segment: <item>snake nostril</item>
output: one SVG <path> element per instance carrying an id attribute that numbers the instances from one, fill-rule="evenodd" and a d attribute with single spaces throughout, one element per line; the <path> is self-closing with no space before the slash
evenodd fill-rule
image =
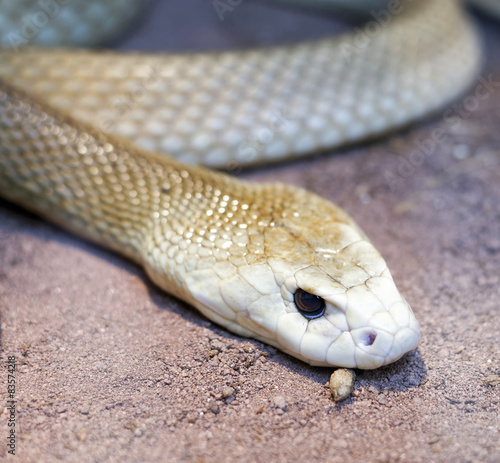
<path id="1" fill-rule="evenodd" d="M 374 343 L 377 336 L 378 335 L 374 332 L 369 332 L 371 333 L 368 333 L 364 341 L 365 346 L 370 346 Z"/>

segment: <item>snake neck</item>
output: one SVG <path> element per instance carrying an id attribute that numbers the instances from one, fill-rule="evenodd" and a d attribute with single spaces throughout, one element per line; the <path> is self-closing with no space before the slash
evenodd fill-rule
<path id="1" fill-rule="evenodd" d="M 0 192 L 4 197 L 37 213 L 86 238 L 119 252 L 140 263 L 144 263 L 144 249 L 154 233 L 155 224 L 165 220 L 176 233 L 183 233 L 188 224 L 176 218 L 199 213 L 189 208 L 192 191 L 199 187 L 203 190 L 210 179 L 194 178 L 188 168 L 167 157 L 141 151 L 114 137 L 103 134 L 46 105 L 12 86 L 0 81 Z M 206 171 L 209 177 L 226 177 Z M 211 196 L 218 191 L 210 191 Z"/>
<path id="2" fill-rule="evenodd" d="M 168 156 L 143 151 L 114 136 L 105 134 L 82 123 L 11 85 L 0 81 L 0 192 L 4 197 L 33 211 L 84 237 L 121 253 L 145 266 L 155 281 L 163 278 L 150 263 L 158 260 L 152 252 L 163 249 L 162 274 L 175 274 L 182 267 L 176 252 L 189 255 L 189 250 L 182 248 L 189 244 L 194 227 L 206 229 L 206 236 L 198 236 L 198 246 L 203 241 L 215 241 L 214 229 L 221 236 L 237 236 L 248 223 L 262 223 L 261 214 L 268 208 L 269 196 L 261 196 L 261 186 L 249 184 L 204 168 L 182 165 Z M 235 221 L 236 211 L 241 222 Z M 170 245 L 169 252 L 165 248 L 166 243 Z"/>

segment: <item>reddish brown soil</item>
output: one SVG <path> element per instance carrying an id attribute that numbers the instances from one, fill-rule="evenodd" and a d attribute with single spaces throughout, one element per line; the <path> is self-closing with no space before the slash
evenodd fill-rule
<path id="1" fill-rule="evenodd" d="M 332 371 L 326 368 L 312 368 L 261 343 L 237 337 L 207 321 L 193 309 L 155 288 L 140 269 L 114 254 L 79 239 L 5 202 L 0 202 L 0 298 L 3 359 L 17 357 L 17 461 L 22 462 L 136 462 L 369 462 L 500 462 L 500 308 L 500 85 L 453 123 L 439 114 L 391 137 L 306 160 L 255 170 L 242 175 L 255 180 L 281 180 L 305 187 L 345 207 L 363 227 L 387 259 L 399 287 L 413 307 L 424 333 L 419 348 L 392 366 L 369 372 L 358 372 L 354 396 L 338 406 L 332 401 L 326 384 Z M 278 14 L 278 8 L 244 2 L 220 22 L 210 1 L 192 10 L 181 2 L 157 2 L 135 32 L 118 45 L 123 48 L 208 48 L 271 42 L 326 31 L 328 22 L 321 17 L 299 13 Z M 500 27 L 482 16 L 479 22 L 486 38 L 487 58 L 482 77 L 500 83 Z M 411 154 L 438 127 L 446 133 L 446 141 L 436 145 L 419 166 L 408 165 Z M 6 455 L 8 410 L 0 403 L 0 456 Z M 7 369 L 1 369 L 1 394 L 6 395 Z M 473 96 L 478 80 L 468 95 Z"/>

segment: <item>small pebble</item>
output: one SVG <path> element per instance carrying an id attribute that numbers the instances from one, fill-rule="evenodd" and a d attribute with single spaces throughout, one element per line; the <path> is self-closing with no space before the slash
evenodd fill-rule
<path id="1" fill-rule="evenodd" d="M 441 437 L 439 435 L 435 435 L 428 439 L 427 443 L 431 445 L 434 444 L 435 444 L 440 441 Z"/>
<path id="2" fill-rule="evenodd" d="M 123 426 L 125 429 L 134 430 L 138 427 L 138 423 L 137 420 L 129 420 L 128 422 L 123 425 Z"/>
<path id="3" fill-rule="evenodd" d="M 378 394 L 378 389 L 373 386 L 369 386 L 368 388 L 368 392 L 372 393 L 373 394 Z"/>
<path id="4" fill-rule="evenodd" d="M 493 375 L 488 375 L 485 379 L 484 383 L 488 386 L 496 386 L 500 384 L 500 375 L 496 375 L 492 374 Z"/>
<path id="5" fill-rule="evenodd" d="M 86 428 L 81 428 L 76 435 L 77 439 L 82 442 L 84 442 L 87 440 L 88 434 L 88 429 Z"/>
<path id="6" fill-rule="evenodd" d="M 343 369 L 337 369 L 331 376 L 329 385 L 332 396 L 335 402 L 340 402 L 348 398 L 352 393 L 354 387 L 355 379 L 355 374 L 353 370 Z"/>
<path id="7" fill-rule="evenodd" d="M 227 386 L 223 388 L 222 393 L 222 397 L 225 399 L 227 399 L 234 395 L 234 389 L 231 387 Z"/>
<path id="8" fill-rule="evenodd" d="M 287 406 L 286 399 L 282 396 L 275 396 L 273 399 L 273 403 L 274 407 L 283 411 L 284 412 L 288 411 L 287 410 Z"/>
<path id="9" fill-rule="evenodd" d="M 455 354 L 461 354 L 465 348 L 466 347 L 462 345 L 455 350 Z"/>
<path id="10" fill-rule="evenodd" d="M 210 409 L 213 414 L 219 414 L 220 412 L 220 408 L 216 403 L 212 403 L 210 406 Z"/>

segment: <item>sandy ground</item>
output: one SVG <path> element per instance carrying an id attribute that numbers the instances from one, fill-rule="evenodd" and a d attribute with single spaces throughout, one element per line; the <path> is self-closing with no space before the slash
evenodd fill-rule
<path id="1" fill-rule="evenodd" d="M 8 410 L 0 403 L 0 458 L 25 462 L 136 462 L 293 462 L 297 461 L 352 462 L 500 462 L 500 164 L 500 27 L 485 17 L 477 17 L 486 39 L 487 59 L 481 78 L 492 81 L 486 100 L 474 100 L 475 83 L 466 100 L 457 103 L 455 119 L 444 118 L 444 112 L 386 139 L 301 161 L 243 173 L 244 178 L 287 181 L 305 187 L 343 206 L 354 216 L 384 254 L 400 288 L 414 309 L 424 333 L 419 348 L 392 366 L 369 372 L 358 372 L 354 396 L 338 406 L 333 403 L 326 385 L 332 369 L 310 367 L 261 343 L 234 336 L 203 318 L 193 309 L 154 287 L 139 268 L 110 252 L 83 241 L 5 202 L 0 202 L 0 298 L 3 359 L 16 356 L 17 437 L 15 458 L 6 455 Z M 219 48 L 323 34 L 330 27 L 326 18 L 295 12 L 280 15 L 277 8 L 244 2 L 220 22 L 210 1 L 196 7 L 157 1 L 133 33 L 118 45 L 122 48 Z M 419 166 L 409 165 L 410 154 L 425 142 L 436 127 L 446 132 L 446 140 L 432 147 Z M 1 395 L 6 398 L 7 370 L 2 363 Z"/>

